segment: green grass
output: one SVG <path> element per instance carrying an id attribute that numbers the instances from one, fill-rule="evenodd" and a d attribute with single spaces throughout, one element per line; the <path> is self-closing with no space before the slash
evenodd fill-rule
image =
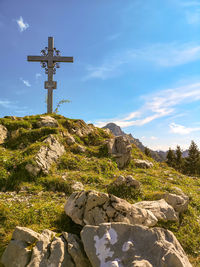
<path id="1" fill-rule="evenodd" d="M 57 114 L 51 115 L 58 121 L 59 125 L 57 128 L 48 128 L 50 127 L 37 128 L 37 122 L 41 115 L 32 116 L 28 116 L 14 120 L 7 118 L 0 119 L 0 123 L 6 126 L 11 134 L 15 130 L 15 134 L 7 139 L 5 144 L 0 146 L 0 190 L 5 191 L 0 193 L 0 257 L 11 238 L 14 229 L 17 225 L 29 227 L 34 230 L 40 232 L 46 228 L 58 232 L 66 231 L 80 234 L 81 227 L 73 223 L 70 218 L 65 215 L 64 210 L 64 204 L 67 198 L 72 192 L 71 184 L 75 181 L 83 183 L 85 190 L 95 190 L 103 192 L 108 192 L 125 199 L 131 203 L 143 200 L 155 200 L 160 199 L 163 193 L 167 192 L 176 193 L 177 187 L 181 189 L 190 199 L 189 209 L 182 215 L 179 223 L 160 223 L 157 225 L 166 228 L 172 231 L 178 239 L 189 258 L 193 266 L 199 266 L 200 256 L 200 178 L 188 177 L 170 168 L 165 164 L 156 162 L 142 153 L 138 148 L 133 145 L 132 154 L 132 158 L 148 160 L 152 161 L 154 167 L 150 169 L 140 169 L 135 167 L 133 159 L 125 169 L 119 170 L 114 159 L 108 155 L 107 147 L 104 142 L 111 136 L 105 130 L 93 127 L 93 131 L 89 134 L 81 136 L 75 134 L 72 129 L 81 128 L 83 132 L 89 129 L 87 125 L 81 120 L 69 119 Z M 60 142 L 65 145 L 66 153 L 58 160 L 57 164 L 53 164 L 49 174 L 45 176 L 41 174 L 36 177 L 31 177 L 25 169 L 25 165 L 29 162 L 34 163 L 34 156 L 44 144 L 43 141 L 50 134 L 56 134 Z M 114 179 L 120 175 L 131 175 L 141 183 L 141 190 L 136 190 L 131 188 L 123 187 L 117 188 L 112 186 Z M 77 144 L 69 146 L 62 135 L 63 132 L 71 134 L 74 137 Z M 84 146 L 86 151 L 80 154 L 74 148 L 78 144 Z M 9 190 L 18 192 L 17 195 L 22 201 L 15 200 L 18 198 L 11 197 Z M 19 148 L 22 143 L 24 145 Z"/>

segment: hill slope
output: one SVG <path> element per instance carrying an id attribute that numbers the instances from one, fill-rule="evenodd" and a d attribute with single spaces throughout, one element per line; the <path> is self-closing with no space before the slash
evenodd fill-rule
<path id="1" fill-rule="evenodd" d="M 87 125 L 84 121 L 69 119 L 59 115 L 51 115 L 52 119 L 44 115 L 28 116 L 23 118 L 9 117 L 0 119 L 0 124 L 5 134 L 1 134 L 0 157 L 0 197 L 1 201 L 0 214 L 0 257 L 11 237 L 12 232 L 16 225 L 29 227 L 40 232 L 46 228 L 59 232 L 66 231 L 80 233 L 80 226 L 73 223 L 66 215 L 63 207 L 67 197 L 78 188 L 86 190 L 96 190 L 102 192 L 106 192 L 113 180 L 120 175 L 126 176 L 131 175 L 142 184 L 140 192 L 119 190 L 111 192 L 132 203 L 144 200 L 155 200 L 160 199 L 162 194 L 167 192 L 172 193 L 184 192 L 190 199 L 188 210 L 181 215 L 179 222 L 158 223 L 158 225 L 170 230 L 175 234 L 194 266 L 199 266 L 200 256 L 200 220 L 200 193 L 199 189 L 200 179 L 195 177 L 187 177 L 177 172 L 163 163 L 159 163 L 146 156 L 132 143 L 132 158 L 129 164 L 123 169 L 119 169 L 115 157 L 108 153 L 106 140 L 113 138 L 112 134 L 103 129 L 97 128 L 92 125 Z M 153 163 L 153 167 L 148 169 L 137 168 L 134 159 L 148 160 Z M 45 163 L 44 153 L 49 161 Z"/>

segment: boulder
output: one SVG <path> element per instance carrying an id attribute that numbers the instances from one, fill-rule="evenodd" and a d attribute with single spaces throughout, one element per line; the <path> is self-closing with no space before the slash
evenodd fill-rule
<path id="1" fill-rule="evenodd" d="M 112 185 L 117 186 L 121 186 L 123 185 L 128 187 L 132 187 L 136 189 L 139 189 L 141 185 L 140 186 L 140 182 L 133 178 L 133 176 L 129 175 L 125 177 L 121 175 L 119 176 L 118 176 L 116 180 L 112 183 Z"/>
<path id="2" fill-rule="evenodd" d="M 113 195 L 111 195 L 94 191 L 83 191 L 72 193 L 68 199 L 65 205 L 65 212 L 75 223 L 83 226 L 87 224 L 92 225 L 97 225 L 104 222 L 124 222 L 132 224 L 138 224 L 142 225 L 151 226 L 156 225 L 157 221 L 156 217 L 153 215 L 151 211 L 143 209 L 129 203 L 128 202 Z"/>
<path id="3" fill-rule="evenodd" d="M 40 128 L 41 127 L 58 127 L 58 123 L 57 120 L 50 116 L 41 116 L 39 120 L 36 125 Z"/>
<path id="4" fill-rule="evenodd" d="M 16 228 L 13 234 L 12 239 L 4 252 L 1 260 L 5 267 L 66 267 L 91 267 L 90 261 L 88 259 L 84 251 L 82 243 L 78 236 L 64 232 L 57 238 L 55 233 L 51 231 L 46 229 L 40 234 L 35 232 L 30 229 L 23 227 L 16 227 Z"/>
<path id="5" fill-rule="evenodd" d="M 0 124 L 0 144 L 3 144 L 5 141 L 8 135 L 8 131 L 6 127 Z"/>
<path id="6" fill-rule="evenodd" d="M 139 267 L 192 267 L 185 253 L 173 233 L 167 230 L 160 228 L 152 228 L 150 229 L 146 227 L 137 225 L 131 225 L 123 223 L 104 223 L 97 226 L 86 225 L 81 232 L 81 237 L 85 251 L 93 267 L 94 266 L 109 267 L 113 266 L 118 267 L 131 267 L 135 266 Z"/>
<path id="7" fill-rule="evenodd" d="M 67 242 L 68 253 L 70 254 L 73 259 L 74 263 L 75 261 L 75 266 L 82 267 L 91 267 L 91 265 L 88 259 L 84 250 L 82 242 L 77 235 L 69 233 L 64 232 L 63 235 L 63 236 Z"/>
<path id="8" fill-rule="evenodd" d="M 153 163 L 147 160 L 144 160 L 134 159 L 134 163 L 137 168 L 141 168 L 145 169 L 152 168 L 153 167 Z"/>
<path id="9" fill-rule="evenodd" d="M 47 144 L 46 146 L 42 146 L 34 158 L 35 161 L 34 164 L 27 164 L 25 168 L 31 175 L 36 176 L 38 175 L 41 170 L 44 174 L 48 174 L 48 173 L 52 164 L 53 163 L 57 161 L 57 159 L 65 153 L 65 149 L 63 145 L 58 142 L 57 138 L 53 135 L 49 135 L 43 142 Z"/>
<path id="10" fill-rule="evenodd" d="M 128 139 L 124 136 L 118 136 L 116 137 L 111 139 L 107 141 L 108 153 L 111 155 L 115 157 L 117 164 L 119 168 L 123 168 L 127 166 L 131 159 L 131 153 L 132 147 Z"/>
<path id="11" fill-rule="evenodd" d="M 144 201 L 136 203 L 134 205 L 140 208 L 146 209 L 152 212 L 156 218 L 160 221 L 178 221 L 178 218 L 176 213 L 173 207 L 167 203 L 164 199 L 160 199 L 162 200 L 154 201 Z"/>
<path id="12" fill-rule="evenodd" d="M 188 207 L 189 199 L 189 197 L 183 194 L 181 196 L 179 195 L 173 194 L 166 192 L 168 193 L 166 193 L 162 196 L 168 204 L 172 206 L 175 210 L 176 211 L 180 213 L 186 211 Z"/>

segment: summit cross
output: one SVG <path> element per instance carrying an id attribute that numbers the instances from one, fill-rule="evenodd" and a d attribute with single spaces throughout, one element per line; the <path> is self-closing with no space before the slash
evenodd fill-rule
<path id="1" fill-rule="evenodd" d="M 48 89 L 47 104 L 47 113 L 52 113 L 53 111 L 53 89 L 57 89 L 57 82 L 53 80 L 53 76 L 56 72 L 56 68 L 59 68 L 59 62 L 69 62 L 73 63 L 73 57 L 64 57 L 60 56 L 60 51 L 55 49 L 54 46 L 54 38 L 52 37 L 48 37 L 48 47 L 45 47 L 45 49 L 41 50 L 41 56 L 27 56 L 27 60 L 29 61 L 36 62 L 42 62 L 40 63 L 43 68 L 45 68 L 45 74 L 48 74 L 48 81 L 45 81 L 44 85 L 45 89 Z"/>

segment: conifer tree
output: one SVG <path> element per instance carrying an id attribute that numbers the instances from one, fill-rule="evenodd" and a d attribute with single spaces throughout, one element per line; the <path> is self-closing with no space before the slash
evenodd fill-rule
<path id="1" fill-rule="evenodd" d="M 182 171 L 183 167 L 183 163 L 182 152 L 180 146 L 177 145 L 177 147 L 175 153 L 175 169 L 179 171 Z"/>
<path id="2" fill-rule="evenodd" d="M 170 147 L 167 153 L 166 159 L 166 163 L 171 167 L 174 167 L 175 165 L 175 156 L 173 151 Z"/>
<path id="3" fill-rule="evenodd" d="M 189 146 L 188 156 L 185 160 L 185 172 L 191 175 L 194 175 L 199 174 L 200 159 L 200 155 L 199 150 L 197 146 L 194 141 L 191 141 L 190 148 Z"/>
<path id="4" fill-rule="evenodd" d="M 146 156 L 151 157 L 152 157 L 150 149 L 147 147 L 146 146 L 144 152 Z"/>

